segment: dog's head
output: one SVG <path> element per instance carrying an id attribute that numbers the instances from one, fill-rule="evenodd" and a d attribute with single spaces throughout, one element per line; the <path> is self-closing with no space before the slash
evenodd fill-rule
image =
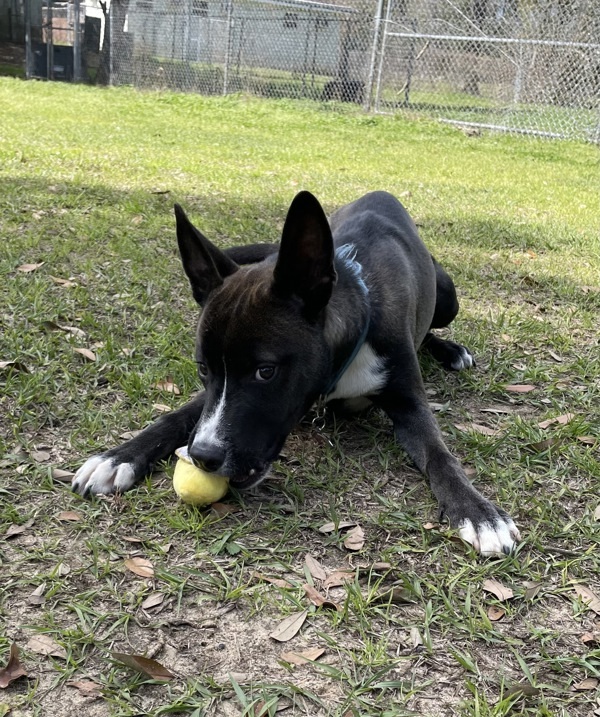
<path id="1" fill-rule="evenodd" d="M 278 455 L 288 434 L 325 387 L 331 364 L 330 350 L 324 339 L 324 310 L 330 299 L 335 280 L 333 240 L 327 219 L 318 201 L 309 192 L 300 192 L 292 202 L 285 222 L 278 254 L 252 266 L 240 267 L 228 255 L 217 248 L 193 226 L 181 208 L 176 206 L 177 236 L 184 269 L 190 281 L 194 298 L 203 308 L 197 331 L 196 354 L 199 376 L 205 387 L 205 404 L 201 418 L 190 436 L 188 447 L 190 456 L 205 470 L 227 476 L 234 487 L 242 489 L 258 484 L 266 475 L 272 462 Z"/>

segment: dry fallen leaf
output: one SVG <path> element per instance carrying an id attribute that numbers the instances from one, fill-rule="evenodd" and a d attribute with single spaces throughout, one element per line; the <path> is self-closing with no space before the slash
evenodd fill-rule
<path id="1" fill-rule="evenodd" d="M 151 609 L 160 605 L 164 602 L 165 596 L 163 593 L 158 592 L 154 592 L 150 595 L 142 602 L 141 607 L 142 609 L 147 610 Z"/>
<path id="2" fill-rule="evenodd" d="M 34 523 L 34 519 L 31 519 L 24 523 L 20 525 L 16 524 L 12 524 L 8 529 L 4 536 L 6 540 L 7 539 L 20 535 L 27 531 Z"/>
<path id="3" fill-rule="evenodd" d="M 154 577 L 154 569 L 152 563 L 147 559 L 140 557 L 134 557 L 132 558 L 125 559 L 124 564 L 129 570 L 140 577 L 149 578 Z"/>
<path id="4" fill-rule="evenodd" d="M 25 364 L 19 361 L 15 360 L 10 360 L 6 361 L 0 361 L 0 370 L 13 369 L 11 370 L 20 371 L 24 373 L 29 373 L 29 371 Z"/>
<path id="5" fill-rule="evenodd" d="M 524 581 L 524 585 L 526 589 L 524 596 L 526 600 L 531 600 L 537 596 L 541 589 L 541 583 L 536 581 Z"/>
<path id="6" fill-rule="evenodd" d="M 361 550 L 364 547 L 365 541 L 364 531 L 360 525 L 357 525 L 348 532 L 344 541 L 344 545 L 348 550 L 355 551 Z"/>
<path id="7" fill-rule="evenodd" d="M 530 443 L 531 447 L 536 451 L 542 453 L 553 447 L 560 445 L 561 441 L 558 437 L 551 437 L 549 438 L 538 442 Z"/>
<path id="8" fill-rule="evenodd" d="M 355 578 L 355 574 L 353 570 L 343 569 L 338 569 L 329 574 L 323 583 L 323 587 L 327 589 L 344 585 L 349 582 L 353 582 Z"/>
<path id="9" fill-rule="evenodd" d="M 330 522 L 326 523 L 319 528 L 319 532 L 325 534 L 333 532 L 337 530 L 341 530 L 355 526 L 356 526 L 356 522 L 354 521 L 343 520 L 338 523 Z"/>
<path id="10" fill-rule="evenodd" d="M 115 659 L 137 671 L 157 681 L 167 681 L 174 678 L 174 674 L 170 672 L 167 668 L 155 660 L 139 655 L 115 652 L 111 652 L 111 656 Z"/>
<path id="11" fill-rule="evenodd" d="M 575 591 L 585 605 L 591 610 L 598 615 L 600 615 L 600 598 L 587 586 L 580 584 L 575 584 L 574 587 Z"/>
<path id="12" fill-rule="evenodd" d="M 406 589 L 402 587 L 396 586 L 379 594 L 374 597 L 372 602 L 376 604 L 409 604 L 414 603 L 414 596 Z"/>
<path id="13" fill-rule="evenodd" d="M 423 640 L 419 631 L 417 627 L 412 627 L 410 633 L 411 641 L 413 649 L 417 649 L 423 645 Z"/>
<path id="14" fill-rule="evenodd" d="M 281 578 L 274 578 L 255 571 L 252 574 L 252 576 L 255 580 L 267 582 L 276 586 L 280 588 L 289 589 L 294 586 L 286 580 Z"/>
<path id="15" fill-rule="evenodd" d="M 3 668 L 0 669 L 0 688 L 5 689 L 13 682 L 21 677 L 27 676 L 27 673 L 21 664 L 19 658 L 19 649 L 16 643 L 12 643 L 10 647 L 9 657 L 7 665 Z"/>
<path id="16" fill-rule="evenodd" d="M 600 503 L 596 508 L 594 512 L 594 519 L 598 521 L 600 521 Z"/>
<path id="17" fill-rule="evenodd" d="M 97 699 L 102 697 L 101 690 L 102 688 L 100 684 L 90 680 L 80 680 L 78 681 L 67 681 L 65 685 L 78 689 L 83 696 Z"/>
<path id="18" fill-rule="evenodd" d="M 17 271 L 24 273 L 30 273 L 37 270 L 39 268 L 44 265 L 45 262 L 40 262 L 38 263 L 29 263 L 23 264 L 17 267 Z"/>
<path id="19" fill-rule="evenodd" d="M 142 429 L 138 429 L 130 431 L 126 431 L 119 435 L 119 439 L 120 438 L 124 440 L 130 440 L 138 435 L 142 432 Z"/>
<path id="20" fill-rule="evenodd" d="M 492 436 L 497 436 L 501 432 L 497 429 L 473 422 L 469 424 L 455 424 L 455 427 L 464 432 L 473 431 L 479 433 L 483 435 Z"/>
<path id="21" fill-rule="evenodd" d="M 51 473 L 53 480 L 60 482 L 70 482 L 74 475 L 74 472 L 54 467 L 51 469 Z"/>
<path id="22" fill-rule="evenodd" d="M 157 382 L 153 387 L 175 395 L 180 395 L 180 390 L 170 377 L 167 377 L 165 380 Z"/>
<path id="23" fill-rule="evenodd" d="M 89 349 L 85 348 L 74 348 L 73 351 L 84 357 L 87 360 L 91 362 L 96 362 L 96 354 Z"/>
<path id="24" fill-rule="evenodd" d="M 50 275 L 50 279 L 55 283 L 65 288 L 69 288 L 77 286 L 76 282 L 70 279 L 65 279 L 57 277 Z"/>
<path id="25" fill-rule="evenodd" d="M 32 636 L 26 645 L 26 649 L 41 655 L 51 656 L 63 659 L 67 659 L 67 654 L 66 650 L 50 637 L 44 634 Z"/>
<path id="26" fill-rule="evenodd" d="M 308 611 L 304 609 L 303 611 L 292 614 L 282 621 L 274 631 L 270 635 L 271 638 L 281 642 L 287 641 L 291 639 L 299 632 L 307 617 Z"/>
<path id="27" fill-rule="evenodd" d="M 585 678 L 585 679 L 573 685 L 572 688 L 575 691 L 587 691 L 596 689 L 600 683 L 598 679 L 594 678 Z"/>
<path id="28" fill-rule="evenodd" d="M 483 590 L 494 595 L 502 602 L 513 598 L 514 596 L 512 589 L 504 586 L 498 581 L 494 579 L 486 579 L 483 583 Z"/>
<path id="29" fill-rule="evenodd" d="M 49 320 L 42 322 L 41 326 L 46 329 L 51 331 L 60 330 L 78 337 L 82 338 L 86 336 L 85 331 L 77 327 L 66 325 L 62 325 L 52 321 Z"/>
<path id="30" fill-rule="evenodd" d="M 540 689 L 534 686 L 528 682 L 511 685 L 504 693 L 506 697 L 518 694 L 521 694 L 525 696 L 536 696 L 540 693 Z"/>
<path id="31" fill-rule="evenodd" d="M 536 386 L 529 384 L 516 384 L 514 385 L 505 385 L 505 390 L 509 392 L 518 393 L 527 393 L 536 389 Z"/>
<path id="32" fill-rule="evenodd" d="M 27 600 L 29 604 L 36 605 L 42 605 L 45 601 L 44 593 L 46 589 L 46 583 L 42 583 L 29 595 Z"/>
<path id="33" fill-rule="evenodd" d="M 51 459 L 51 454 L 46 451 L 39 450 L 41 451 L 35 451 L 31 453 L 31 458 L 36 462 L 45 462 Z"/>
<path id="34" fill-rule="evenodd" d="M 322 565 L 310 554 L 306 554 L 305 559 L 305 564 L 310 574 L 317 580 L 324 581 L 327 576 L 326 572 Z"/>
<path id="35" fill-rule="evenodd" d="M 504 609 L 498 606 L 490 606 L 487 612 L 488 618 L 492 621 L 497 621 L 501 619 L 506 613 Z"/>
<path id="36" fill-rule="evenodd" d="M 230 514 L 235 513 L 240 511 L 239 506 L 217 502 L 212 504 L 211 505 L 211 510 L 217 517 L 222 518 Z"/>
<path id="37" fill-rule="evenodd" d="M 304 584 L 303 587 L 306 595 L 312 604 L 318 607 L 322 607 L 342 611 L 342 606 L 327 598 L 312 586 L 308 584 Z"/>
<path id="38" fill-rule="evenodd" d="M 153 409 L 161 413 L 171 412 L 172 410 L 173 409 L 169 406 L 165 404 L 158 403 L 154 403 L 152 407 L 153 407 Z"/>
<path id="39" fill-rule="evenodd" d="M 324 654 L 326 648 L 312 648 L 299 652 L 287 652 L 281 653 L 280 658 L 286 662 L 296 665 L 301 665 L 315 661 Z"/>
<path id="40" fill-rule="evenodd" d="M 567 413 L 553 418 L 542 421 L 537 424 L 540 428 L 544 429 L 554 424 L 565 425 L 571 421 L 575 418 L 575 414 L 571 413 Z"/>
<path id="41" fill-rule="evenodd" d="M 78 522 L 83 518 L 82 514 L 75 511 L 62 511 L 56 515 L 56 519 L 62 522 Z"/>
<path id="42" fill-rule="evenodd" d="M 590 632 L 588 632 L 581 635 L 580 640 L 586 647 L 593 648 L 600 645 L 600 635 L 596 635 Z"/>

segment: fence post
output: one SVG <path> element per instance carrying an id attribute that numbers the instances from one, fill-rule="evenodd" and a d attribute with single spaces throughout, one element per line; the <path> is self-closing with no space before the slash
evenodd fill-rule
<path id="1" fill-rule="evenodd" d="M 32 48 L 31 25 L 31 13 L 30 0 L 24 0 L 24 14 L 25 34 L 26 56 L 26 64 L 25 68 L 26 72 L 26 78 L 29 79 L 33 76 L 33 53 Z"/>
<path id="2" fill-rule="evenodd" d="M 47 65 L 46 69 L 47 79 L 52 80 L 54 79 L 54 61 L 53 38 L 53 17 L 52 0 L 46 0 L 47 4 L 46 23 L 46 43 Z"/>
<path id="3" fill-rule="evenodd" d="M 81 47 L 80 6 L 81 0 L 74 0 L 74 24 L 73 47 L 74 64 L 73 73 L 73 81 L 78 83 L 81 79 Z"/>
<path id="4" fill-rule="evenodd" d="M 108 84 L 109 86 L 113 85 L 114 81 L 114 68 L 113 63 L 114 39 L 113 26 L 114 4 L 114 0 L 110 2 L 110 6 L 108 15 L 109 33 L 109 45 L 108 49 L 109 57 L 109 71 Z"/>
<path id="5" fill-rule="evenodd" d="M 365 94 L 364 108 L 366 111 L 370 111 L 372 100 L 372 95 L 376 61 L 379 43 L 381 23 L 383 12 L 384 0 L 378 0 L 374 25 L 372 50 L 370 59 L 367 83 Z"/>
<path id="6" fill-rule="evenodd" d="M 379 113 L 380 103 L 381 83 L 385 53 L 387 36 L 392 4 L 392 0 L 389 0 L 387 4 L 385 19 L 383 25 L 383 29 L 381 33 L 381 43 L 379 61 L 377 75 L 377 80 L 375 94 L 374 110 Z"/>
<path id="7" fill-rule="evenodd" d="M 228 0 L 227 7 L 226 44 L 225 53 L 225 61 L 223 81 L 223 95 L 228 94 L 230 61 L 231 49 L 231 43 L 232 35 L 231 31 L 232 23 L 233 0 Z"/>

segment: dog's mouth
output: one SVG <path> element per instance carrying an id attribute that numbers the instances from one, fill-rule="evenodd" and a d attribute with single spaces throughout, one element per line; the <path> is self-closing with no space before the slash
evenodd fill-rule
<path id="1" fill-rule="evenodd" d="M 270 470 L 271 463 L 265 463 L 261 468 L 251 468 L 247 474 L 230 475 L 229 482 L 230 486 L 239 491 L 244 491 L 252 488 L 260 484 L 267 476 Z"/>

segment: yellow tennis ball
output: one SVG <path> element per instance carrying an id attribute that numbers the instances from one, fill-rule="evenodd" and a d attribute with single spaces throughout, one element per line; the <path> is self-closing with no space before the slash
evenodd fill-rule
<path id="1" fill-rule="evenodd" d="M 228 478 L 219 475 L 207 473 L 198 468 L 182 455 L 183 451 L 178 450 L 179 459 L 176 464 L 173 476 L 173 486 L 176 493 L 184 503 L 200 506 L 209 505 L 221 499 L 228 492 Z"/>

